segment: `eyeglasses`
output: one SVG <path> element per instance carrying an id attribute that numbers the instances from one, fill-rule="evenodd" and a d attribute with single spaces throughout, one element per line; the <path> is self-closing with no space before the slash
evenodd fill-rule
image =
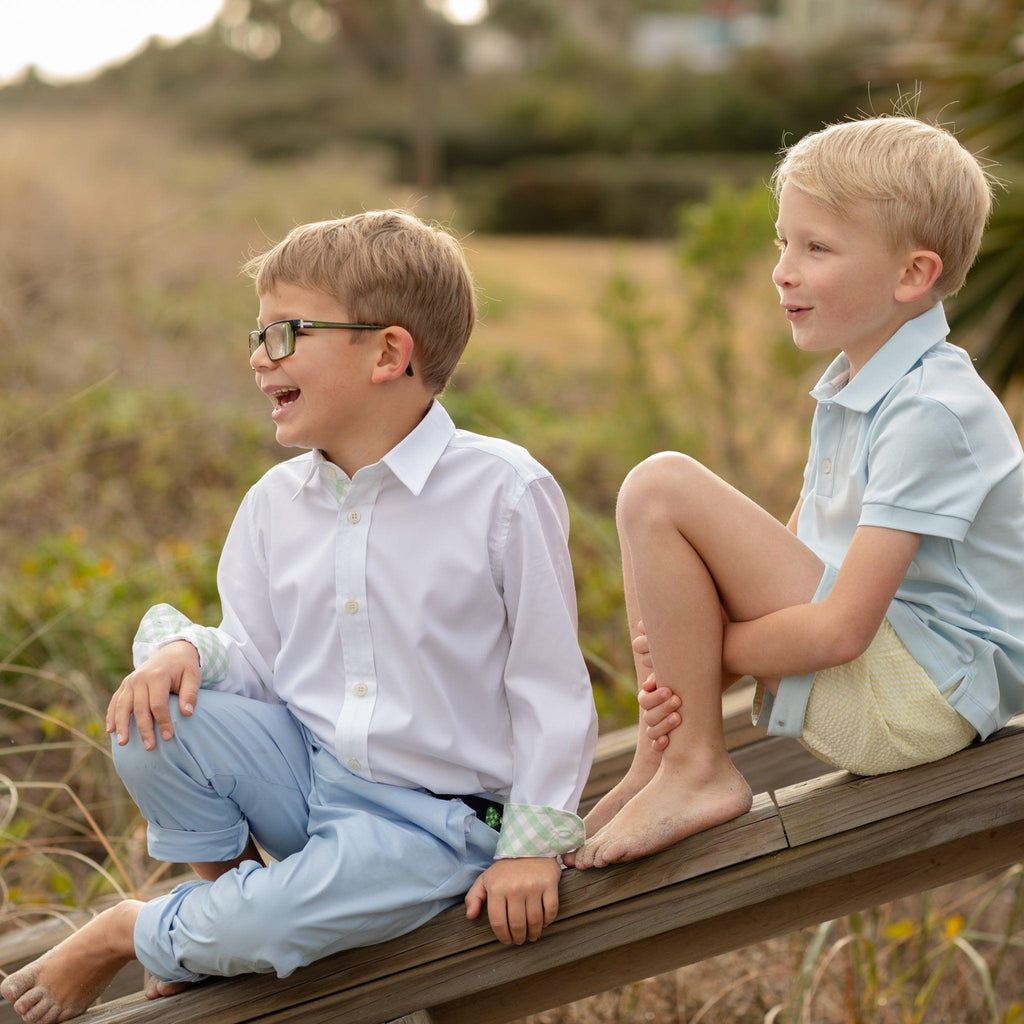
<path id="1" fill-rule="evenodd" d="M 279 361 L 293 354 L 295 350 L 296 330 L 321 329 L 376 330 L 384 329 L 385 325 L 373 324 L 341 323 L 291 319 L 271 323 L 261 331 L 256 330 L 249 332 L 249 344 L 250 358 L 263 343 L 268 357 L 275 362 Z M 413 376 L 411 362 L 405 369 L 406 375 Z"/>

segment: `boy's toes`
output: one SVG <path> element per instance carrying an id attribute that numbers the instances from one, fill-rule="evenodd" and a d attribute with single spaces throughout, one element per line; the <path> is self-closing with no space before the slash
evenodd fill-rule
<path id="1" fill-rule="evenodd" d="M 14 1003 L 32 986 L 32 981 L 21 972 L 18 972 L 4 979 L 0 986 L 0 995 L 9 1002 Z"/>
<path id="2" fill-rule="evenodd" d="M 41 1024 L 45 1021 L 49 1024 L 49 1019 L 56 1020 L 57 1014 L 50 1015 L 53 1008 L 52 1001 L 45 997 L 45 993 L 37 989 L 31 991 L 18 1000 L 14 1005 L 15 1012 L 30 1024 Z"/>
<path id="3" fill-rule="evenodd" d="M 576 851 L 575 866 L 578 870 L 586 870 L 594 865 L 595 843 L 591 840 L 587 840 L 583 847 Z"/>

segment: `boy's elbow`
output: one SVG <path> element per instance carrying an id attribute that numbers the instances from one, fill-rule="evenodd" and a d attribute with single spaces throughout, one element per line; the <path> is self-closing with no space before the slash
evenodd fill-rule
<path id="1" fill-rule="evenodd" d="M 854 662 L 867 649 L 874 637 L 874 630 L 867 630 L 852 623 L 848 623 L 838 629 L 828 645 L 827 658 L 829 665 L 845 665 L 850 662 Z"/>
<path id="2" fill-rule="evenodd" d="M 868 623 L 859 622 L 855 617 L 840 615 L 825 633 L 826 637 L 824 657 L 830 666 L 842 665 L 854 661 L 865 652 L 873 639 L 878 627 Z"/>

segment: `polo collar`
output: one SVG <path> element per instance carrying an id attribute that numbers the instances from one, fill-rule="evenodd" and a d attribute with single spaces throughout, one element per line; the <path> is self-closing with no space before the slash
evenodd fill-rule
<path id="1" fill-rule="evenodd" d="M 455 432 L 455 426 L 450 416 L 438 401 L 434 400 L 427 412 L 415 428 L 374 466 L 385 466 L 414 495 L 418 495 L 446 449 Z M 323 467 L 331 465 L 320 450 L 315 450 L 310 453 L 308 469 L 293 496 L 293 500 L 305 489 L 319 480 Z M 360 472 L 374 468 L 365 466 Z"/>
<path id="2" fill-rule="evenodd" d="M 947 337 L 949 330 L 942 304 L 938 303 L 922 314 L 902 325 L 886 343 L 868 361 L 852 380 L 847 383 L 849 374 L 849 360 L 843 352 L 832 362 L 810 394 L 818 401 L 831 401 L 857 412 L 865 413 L 874 407 L 921 358 L 928 351 Z"/>

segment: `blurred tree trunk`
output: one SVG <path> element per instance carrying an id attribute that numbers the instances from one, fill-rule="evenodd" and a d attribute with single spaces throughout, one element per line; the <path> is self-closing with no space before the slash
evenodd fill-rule
<path id="1" fill-rule="evenodd" d="M 410 136 L 415 186 L 427 197 L 431 196 L 438 182 L 437 108 L 437 48 L 435 15 L 427 6 L 425 0 L 410 0 L 410 11 L 407 19 L 410 99 Z"/>

